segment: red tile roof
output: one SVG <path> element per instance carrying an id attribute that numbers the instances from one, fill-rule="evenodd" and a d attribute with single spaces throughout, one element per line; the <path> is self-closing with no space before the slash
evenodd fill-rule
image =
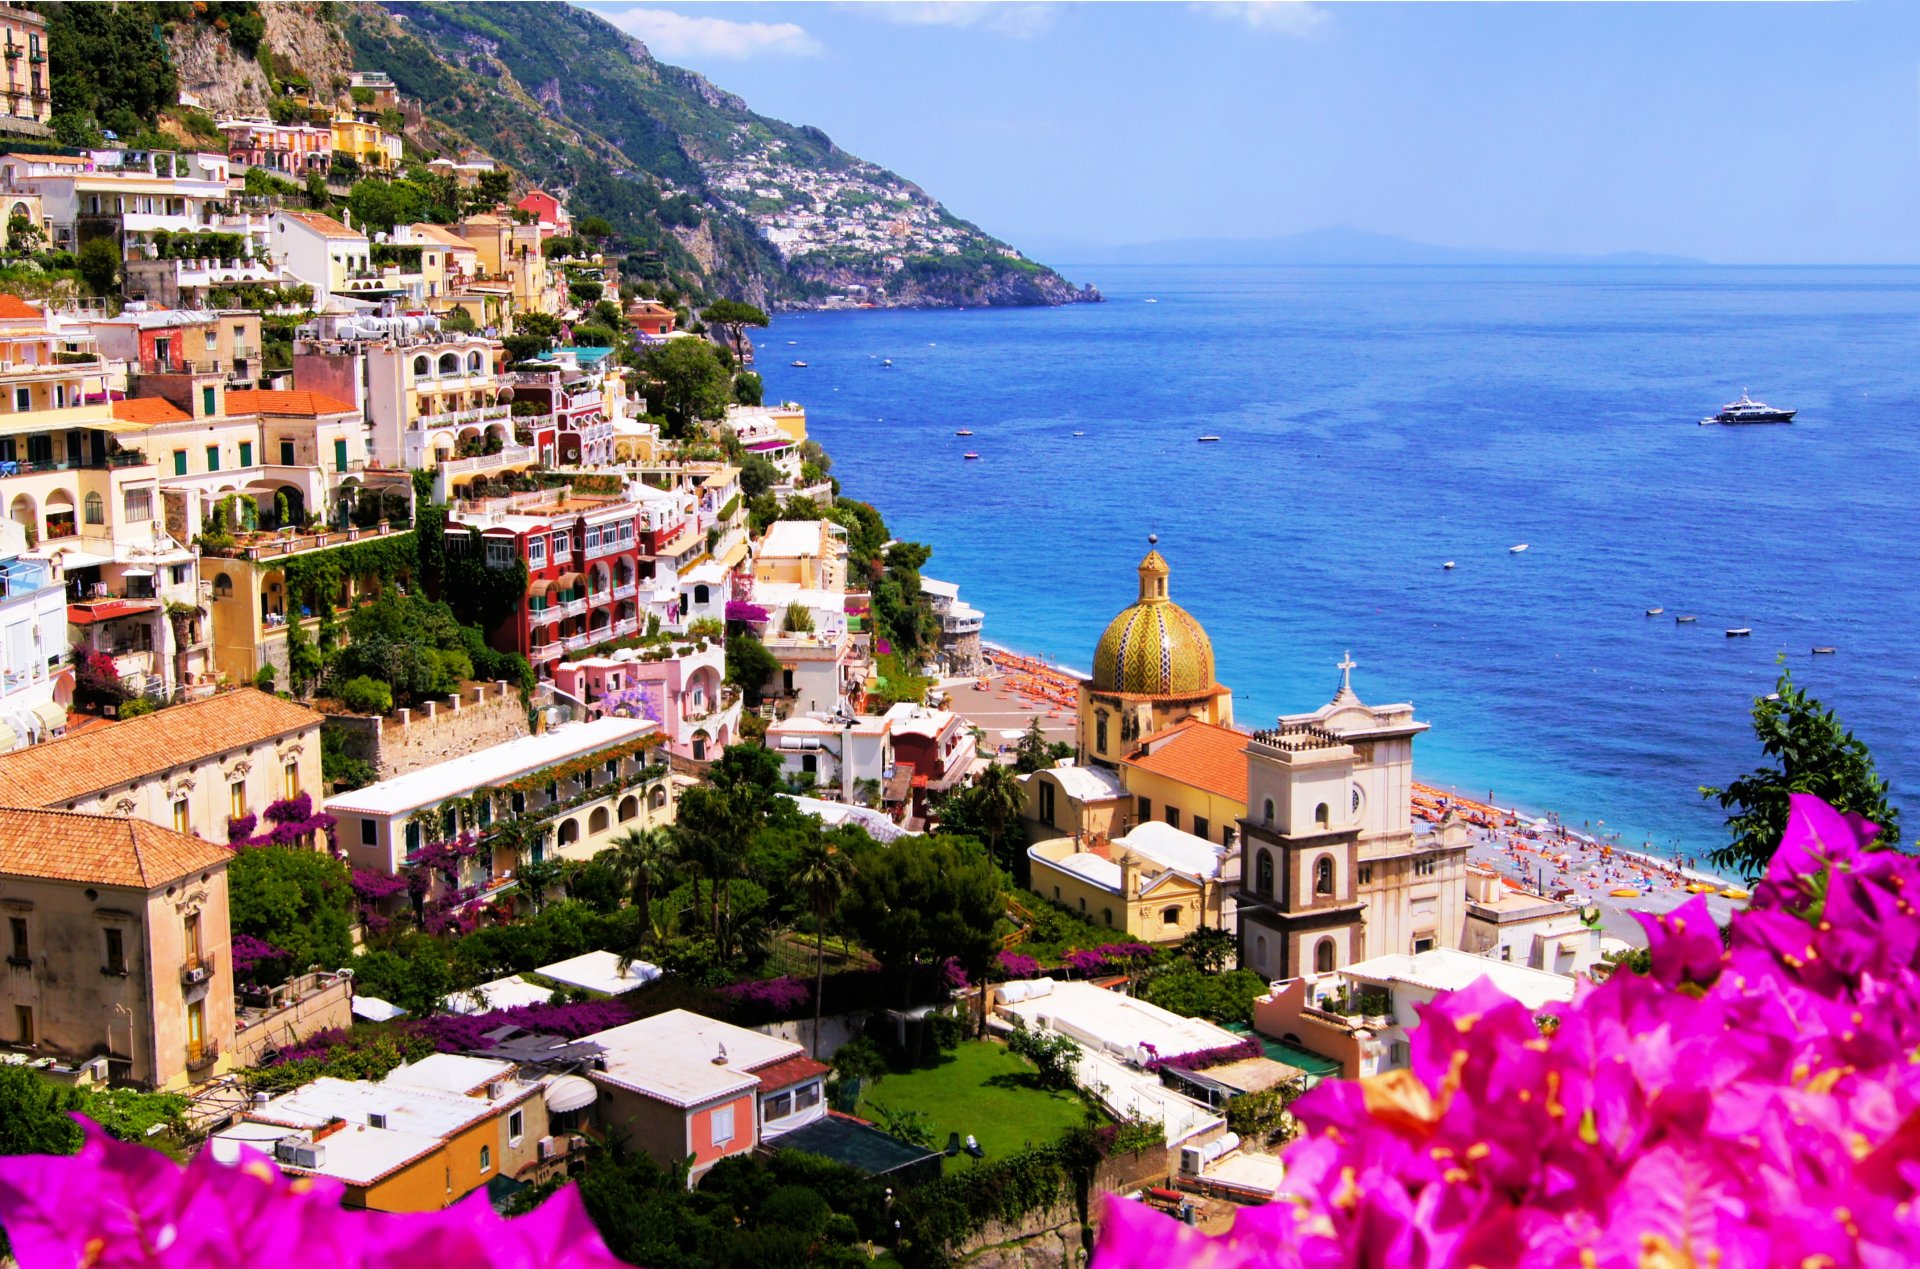
<path id="1" fill-rule="evenodd" d="M 779 1060 L 753 1072 L 765 1091 L 793 1086 L 812 1078 L 816 1078 L 830 1071 L 831 1067 L 802 1054 Z"/>
<path id="2" fill-rule="evenodd" d="M 195 872 L 226 865 L 234 853 L 226 847 L 137 819 L 17 808 L 0 808 L 0 875 L 46 879 L 151 890 Z"/>
<path id="3" fill-rule="evenodd" d="M 42 312 L 15 295 L 0 292 L 0 319 L 31 319 L 36 320 L 42 317 Z"/>
<path id="4" fill-rule="evenodd" d="M 230 390 L 225 394 L 228 415 L 258 414 L 307 417 L 329 414 L 354 412 L 356 407 L 350 403 L 323 393 L 298 390 L 283 391 L 269 390 Z"/>
<path id="5" fill-rule="evenodd" d="M 110 600 L 68 605 L 68 620 L 70 624 L 84 625 L 152 612 L 160 608 L 159 600 L 137 600 L 115 599 Z"/>
<path id="6" fill-rule="evenodd" d="M 1245 806 L 1248 795 L 1248 766 L 1244 751 L 1249 737 L 1231 728 L 1189 718 L 1143 739 L 1135 749 L 1122 759 L 1123 764 L 1223 796 Z"/>
<path id="7" fill-rule="evenodd" d="M 152 425 L 189 421 L 192 417 L 164 398 L 154 397 L 142 397 L 112 401 L 112 414 L 115 419 Z"/>
<path id="8" fill-rule="evenodd" d="M 337 220 L 318 212 L 306 211 L 284 211 L 277 213 L 289 220 L 299 223 L 327 238 L 344 239 L 363 239 L 365 236 Z"/>

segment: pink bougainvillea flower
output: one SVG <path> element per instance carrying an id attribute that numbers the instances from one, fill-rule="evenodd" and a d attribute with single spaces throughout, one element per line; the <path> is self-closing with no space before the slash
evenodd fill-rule
<path id="1" fill-rule="evenodd" d="M 84 1119 L 88 1137 L 77 1156 L 0 1156 L 0 1216 L 22 1269 L 197 1269 L 209 1265 L 257 1265 L 283 1261 L 296 1252 L 302 1261 L 338 1269 L 379 1269 L 400 1265 L 467 1265 L 514 1269 L 614 1269 L 621 1264 L 606 1249 L 573 1188 L 562 1190 L 528 1216 L 505 1221 L 478 1192 L 445 1211 L 403 1216 L 341 1209 L 342 1187 L 332 1181 L 287 1178 L 263 1155 L 243 1149 L 237 1162 L 224 1165 L 205 1149 L 184 1169 L 155 1150 L 114 1141 Z"/>
<path id="2" fill-rule="evenodd" d="M 1573 1003 L 1533 1013 L 1483 982 L 1421 1007 L 1408 1069 L 1356 1082 L 1327 1081 L 1293 1107 L 1308 1133 L 1285 1151 L 1286 1177 L 1275 1203 L 1242 1211 L 1230 1232 L 1204 1245 L 1138 1205 L 1118 1205 L 1102 1230 L 1095 1269 L 1150 1263 L 1334 1268 L 1367 1265 L 1683 1269 L 1818 1265 L 1867 1269 L 1920 1264 L 1920 1047 L 1920 859 L 1873 848 L 1874 826 L 1796 794 L 1781 852 L 1724 941 L 1698 898 L 1647 925 L 1652 971 L 1577 986 Z"/>

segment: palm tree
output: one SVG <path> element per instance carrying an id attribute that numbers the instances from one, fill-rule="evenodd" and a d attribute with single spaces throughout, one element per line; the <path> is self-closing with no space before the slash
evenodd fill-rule
<path id="1" fill-rule="evenodd" d="M 642 939 L 651 927 L 650 902 L 655 889 L 670 876 L 677 864 L 675 846 L 671 835 L 664 827 L 649 828 L 629 828 L 614 838 L 609 847 L 611 865 L 627 884 L 631 898 L 639 913 Z"/>
<path id="2" fill-rule="evenodd" d="M 1011 766 L 994 762 L 981 774 L 971 793 L 980 822 L 988 834 L 988 845 L 994 858 L 1011 870 L 1014 866 L 1008 836 L 1018 823 L 1023 807 L 1023 791 L 1017 774 Z"/>
<path id="3" fill-rule="evenodd" d="M 812 1049 L 814 1057 L 818 1059 L 823 1000 L 824 966 L 824 946 L 828 921 L 841 902 L 852 876 L 851 862 L 830 843 L 816 836 L 803 845 L 792 880 L 804 898 L 816 924 L 816 951 L 815 1024 Z"/>

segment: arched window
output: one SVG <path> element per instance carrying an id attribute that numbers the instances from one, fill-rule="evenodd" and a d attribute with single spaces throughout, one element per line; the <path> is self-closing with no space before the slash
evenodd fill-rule
<path id="1" fill-rule="evenodd" d="M 1316 895 L 1331 896 L 1334 892 L 1334 872 L 1332 858 L 1323 855 L 1315 864 L 1314 877 L 1314 890 Z"/>
<path id="2" fill-rule="evenodd" d="M 457 354 L 449 352 L 441 355 L 437 364 L 437 370 L 440 375 L 454 375 L 459 373 L 460 365 L 460 360 Z"/>
<path id="3" fill-rule="evenodd" d="M 1329 973 L 1334 970 L 1336 953 L 1335 942 L 1331 937 L 1323 937 L 1316 946 L 1315 955 L 1315 969 L 1317 973 Z"/>
<path id="4" fill-rule="evenodd" d="M 657 810 L 666 807 L 668 799 L 668 794 L 665 786 L 656 786 L 649 796 L 649 803 L 652 808 Z"/>
<path id="5" fill-rule="evenodd" d="M 413 374 L 417 377 L 427 376 L 430 372 L 430 364 L 428 358 L 423 355 L 414 357 L 412 364 Z"/>
<path id="6" fill-rule="evenodd" d="M 233 584 L 229 575 L 223 572 L 216 575 L 213 581 L 213 593 L 216 598 L 226 598 L 231 596 L 233 592 Z"/>
<path id="7" fill-rule="evenodd" d="M 580 835 L 579 826 L 577 820 L 569 818 L 560 825 L 558 836 L 558 844 L 564 846 L 578 842 Z"/>
<path id="8" fill-rule="evenodd" d="M 1263 810 L 1263 823 L 1270 826 L 1273 822 L 1275 809 L 1273 800 L 1269 798 L 1265 800 Z"/>
<path id="9" fill-rule="evenodd" d="M 639 813 L 639 802 L 635 796 L 629 795 L 620 802 L 618 815 L 619 821 L 624 823 L 637 817 Z"/>
<path id="10" fill-rule="evenodd" d="M 1272 857 L 1269 851 L 1263 849 L 1257 854 L 1255 888 L 1257 894 L 1263 897 L 1271 897 L 1274 889 L 1274 867 Z"/>
<path id="11" fill-rule="evenodd" d="M 104 525 L 104 502 L 100 494 L 96 492 L 88 492 L 84 498 L 84 511 L 85 523 L 91 525 Z"/>
<path id="12" fill-rule="evenodd" d="M 1323 829 L 1328 828 L 1330 821 L 1330 811 L 1327 803 L 1321 803 L 1316 806 L 1314 818 L 1317 826 Z"/>
<path id="13" fill-rule="evenodd" d="M 1352 787 L 1351 794 L 1351 812 L 1354 819 L 1358 821 L 1364 800 L 1361 786 L 1356 782 Z"/>
<path id="14" fill-rule="evenodd" d="M 605 806 L 597 808 L 591 812 L 588 828 L 590 835 L 605 832 L 610 825 L 610 815 L 608 810 Z"/>
<path id="15" fill-rule="evenodd" d="M 1267 960 L 1267 941 L 1264 935 L 1258 935 L 1255 941 L 1255 966 L 1262 971 L 1265 971 Z"/>
<path id="16" fill-rule="evenodd" d="M 482 358 L 480 353 L 476 352 L 469 355 L 467 362 L 467 367 L 470 372 L 479 372 L 482 368 Z"/>
<path id="17" fill-rule="evenodd" d="M 1098 711 L 1096 715 L 1096 752 L 1105 752 L 1108 747 L 1108 717 L 1105 711 Z"/>
<path id="18" fill-rule="evenodd" d="M 709 586 L 705 584 L 699 584 L 694 587 L 693 600 L 696 605 L 707 605 L 710 601 L 711 594 Z"/>
<path id="19" fill-rule="evenodd" d="M 1177 906 L 1169 906 L 1161 911 L 1161 918 L 1164 925 L 1176 925 L 1180 923 L 1181 909 Z"/>

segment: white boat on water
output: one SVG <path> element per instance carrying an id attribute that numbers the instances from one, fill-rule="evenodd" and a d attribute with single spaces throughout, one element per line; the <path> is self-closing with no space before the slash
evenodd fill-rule
<path id="1" fill-rule="evenodd" d="M 1725 631 L 1726 637 L 1731 638 L 1746 637 L 1750 637 L 1752 632 L 1751 628 L 1741 627 L 1739 628 L 1730 628 Z"/>
<path id="2" fill-rule="evenodd" d="M 1443 563 L 1443 570 L 1453 570 L 1456 566 L 1455 561 L 1450 560 Z"/>
<path id="3" fill-rule="evenodd" d="M 1663 607 L 1654 607 L 1646 610 L 1646 616 L 1651 617 L 1661 615 L 1665 612 Z"/>
<path id="4" fill-rule="evenodd" d="M 791 362 L 790 365 L 795 368 L 807 368 L 809 364 L 805 361 L 796 359 Z"/>
<path id="5" fill-rule="evenodd" d="M 1509 553 L 1516 554 L 1525 552 L 1530 549 L 1528 544 L 1522 543 L 1509 547 Z"/>
<path id="6" fill-rule="evenodd" d="M 1199 443 L 1217 443 L 1221 441 L 1221 436 L 1209 434 L 1203 435 L 1197 438 Z"/>
<path id="7" fill-rule="evenodd" d="M 1724 405 L 1716 415 L 1701 420 L 1701 425 L 1724 424 L 1782 424 L 1791 422 L 1798 411 L 1773 407 L 1761 402 L 1754 402 L 1744 389 L 1739 399 Z"/>

